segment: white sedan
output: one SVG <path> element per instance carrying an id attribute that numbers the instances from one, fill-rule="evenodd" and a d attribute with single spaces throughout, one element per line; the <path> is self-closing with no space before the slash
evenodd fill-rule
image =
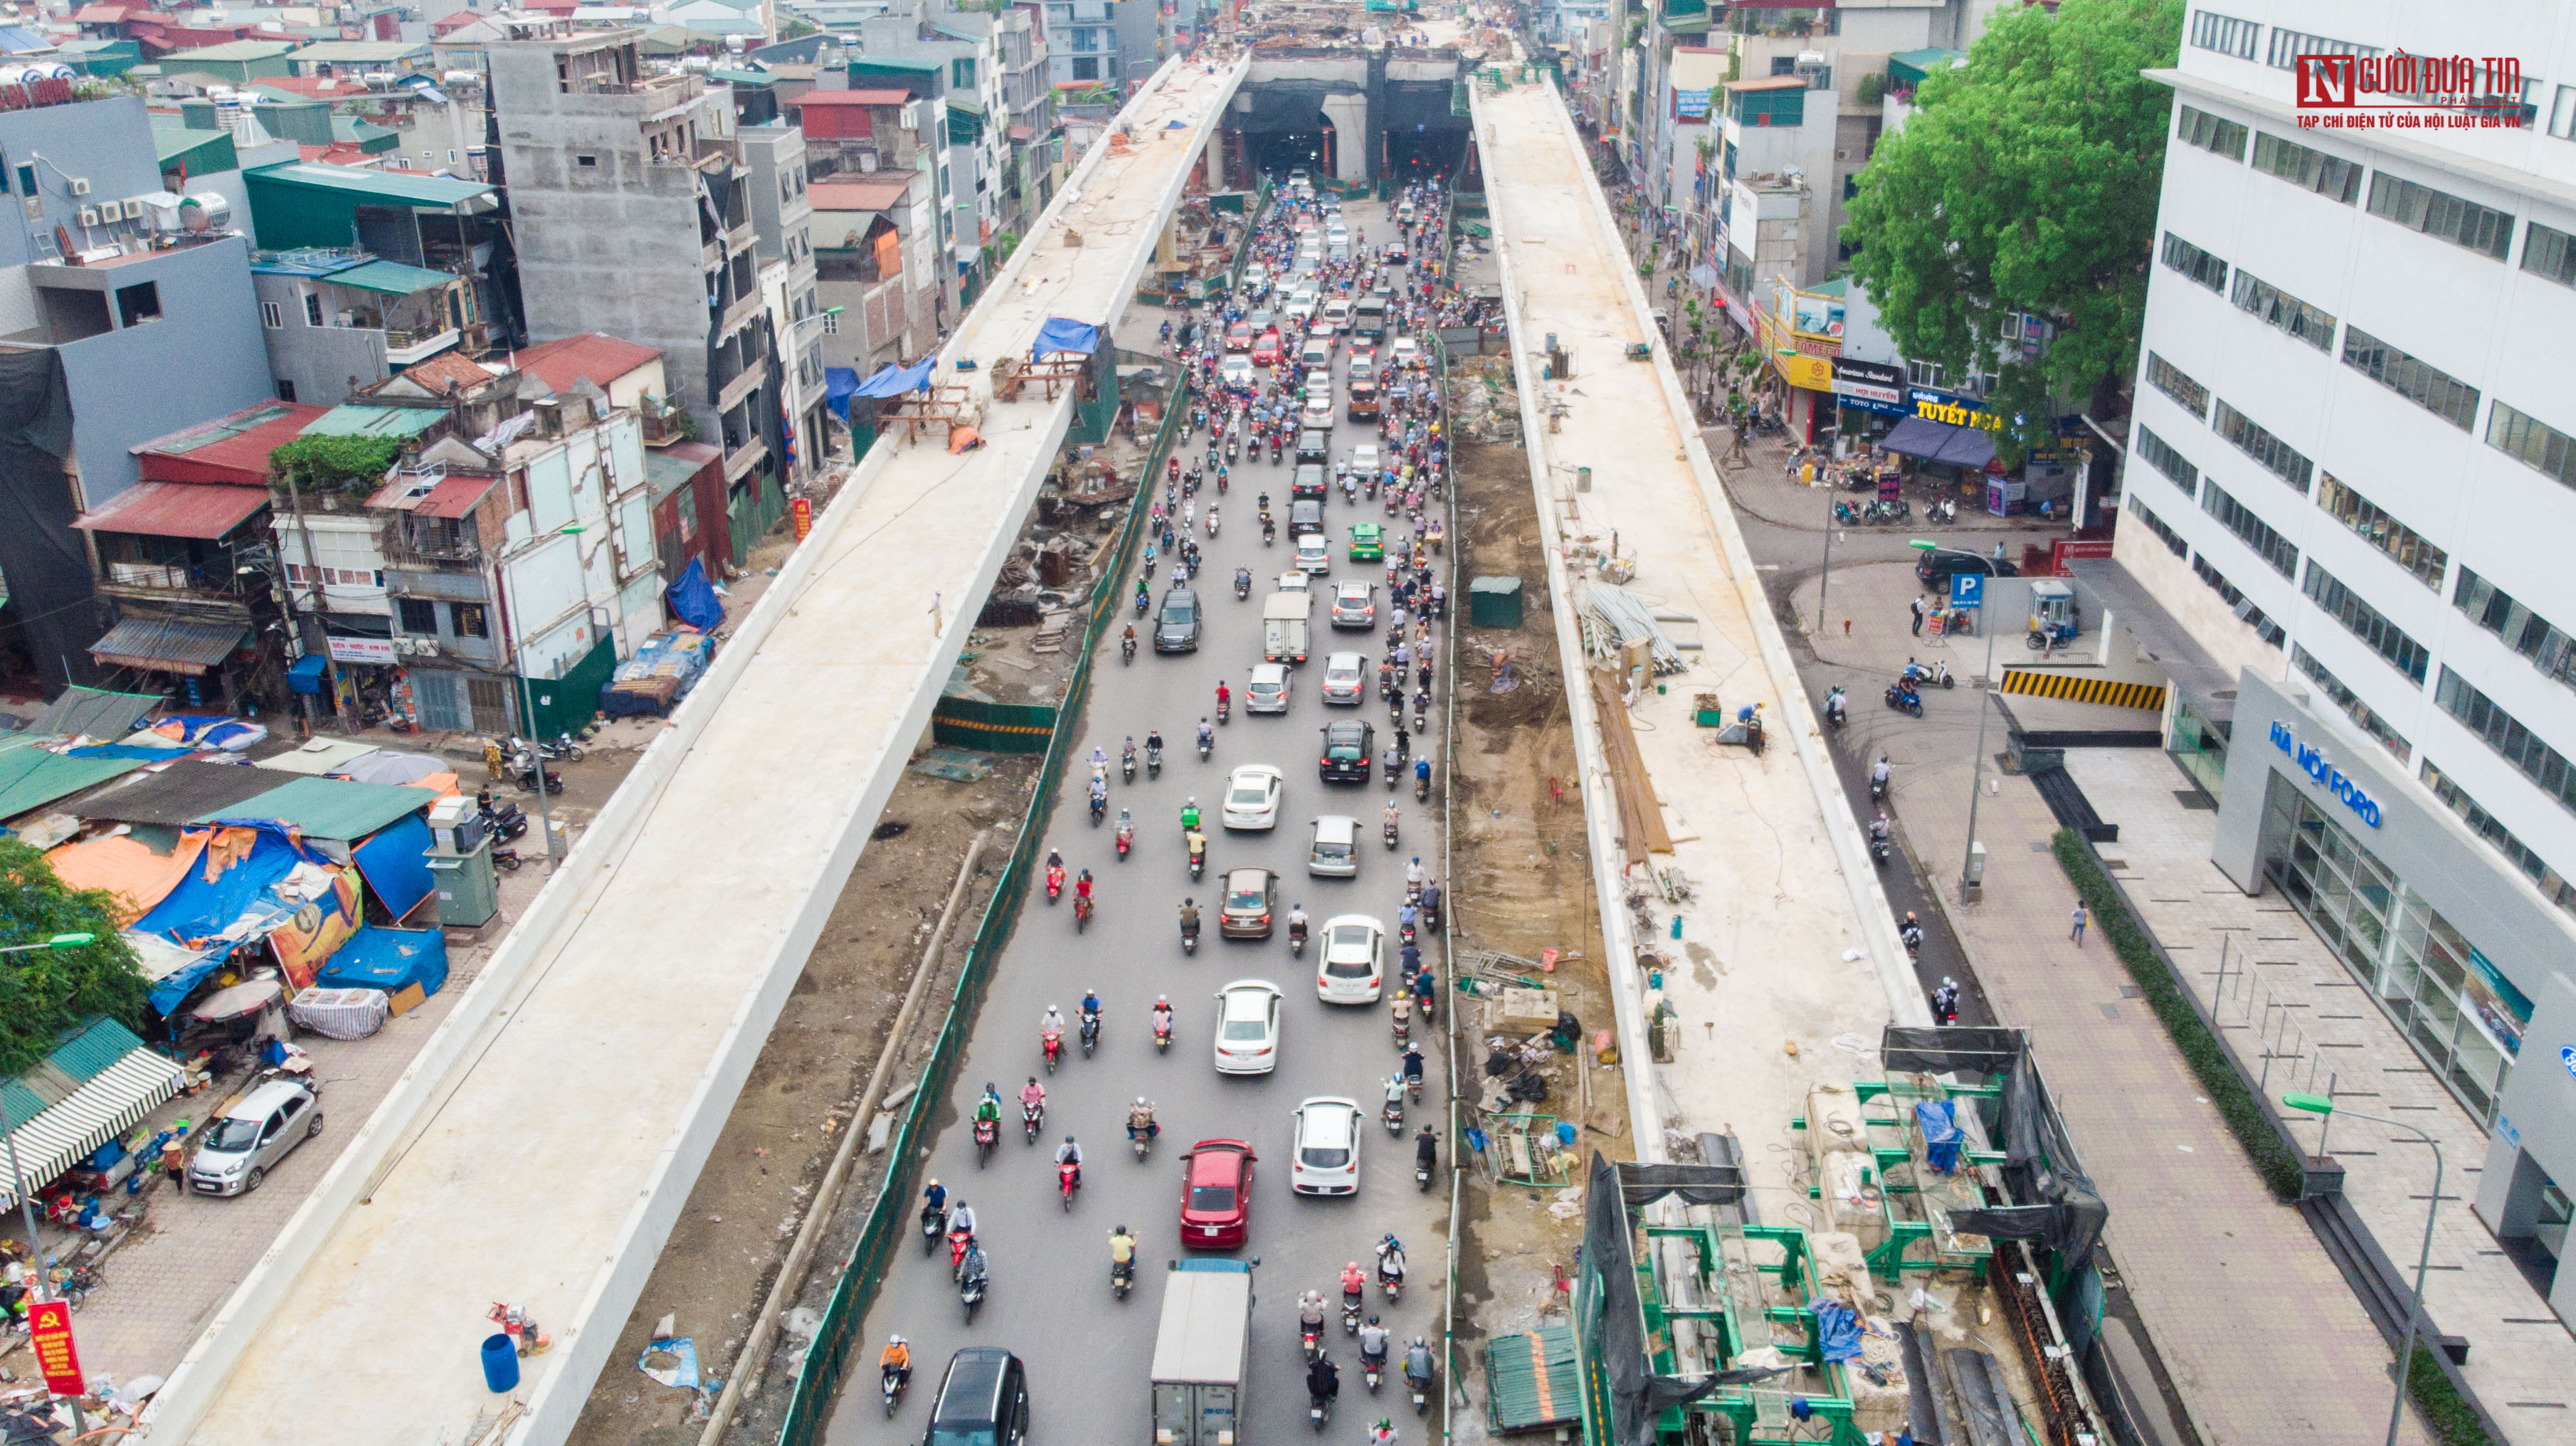
<path id="1" fill-rule="evenodd" d="M 1292 1193 L 1334 1196 L 1355 1195 L 1359 1184 L 1359 1145 L 1365 1116 L 1356 1101 L 1346 1097 L 1309 1097 L 1296 1110 L 1296 1138 L 1291 1180 Z"/>
<path id="2" fill-rule="evenodd" d="M 1385 932 L 1381 920 L 1371 916 L 1348 914 L 1332 917 L 1323 926 L 1323 955 L 1317 978 L 1318 997 L 1325 1003 L 1375 1004 L 1380 998 L 1382 986 L 1382 945 Z"/>
<path id="3" fill-rule="evenodd" d="M 1379 472 L 1381 468 L 1381 458 L 1377 446 L 1372 443 L 1362 443 L 1354 447 L 1350 460 L 1352 474 L 1364 479 Z"/>
<path id="4" fill-rule="evenodd" d="M 1276 827 L 1284 783 L 1283 775 L 1279 769 L 1263 765 L 1247 765 L 1235 769 L 1230 778 L 1221 813 L 1221 822 L 1227 829 L 1268 830 Z"/>
<path id="5" fill-rule="evenodd" d="M 1284 992 L 1268 981 L 1246 979 L 1227 984 L 1216 996 L 1219 1002 L 1214 1047 L 1214 1067 L 1220 1074 L 1266 1074 L 1275 1071 L 1280 1029 L 1280 1007 Z"/>
<path id="6" fill-rule="evenodd" d="M 1393 341 L 1389 350 L 1389 365 L 1398 372 L 1409 368 L 1421 361 L 1421 349 L 1411 336 L 1399 336 Z"/>
<path id="7" fill-rule="evenodd" d="M 1254 366 L 1249 355 L 1242 353 L 1234 353 L 1226 356 L 1220 364 L 1220 381 L 1229 386 L 1252 386 L 1255 380 Z"/>

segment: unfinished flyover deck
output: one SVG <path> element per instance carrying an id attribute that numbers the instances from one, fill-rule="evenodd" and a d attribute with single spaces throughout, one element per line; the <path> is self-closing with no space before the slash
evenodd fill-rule
<path id="1" fill-rule="evenodd" d="M 938 439 L 878 442 L 742 626 L 711 677 L 681 709 L 373 1119 L 334 1122 L 359 1133 L 287 1229 L 206 1330 L 153 1405 L 148 1430 L 156 1440 L 222 1446 L 561 1442 L 569 1432 L 769 1031 L 909 754 L 1068 428 L 1074 398 L 989 399 L 993 363 L 1026 350 L 1049 315 L 1100 324 L 1105 335 L 1130 298 L 1209 133 L 1244 72 L 1171 63 L 1121 113 L 1133 144 L 1096 146 L 945 350 L 941 380 L 969 379 L 985 402 L 984 449 L 951 456 Z M 509 1399 L 487 1392 L 477 1359 L 494 1301 L 522 1305 L 554 1338 Z"/>

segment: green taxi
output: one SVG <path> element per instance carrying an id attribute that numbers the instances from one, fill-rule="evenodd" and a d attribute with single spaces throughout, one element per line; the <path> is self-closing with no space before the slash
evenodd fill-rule
<path id="1" fill-rule="evenodd" d="M 1384 556 L 1382 526 L 1374 523 L 1362 523 L 1352 526 L 1349 556 L 1354 561 L 1382 560 Z"/>

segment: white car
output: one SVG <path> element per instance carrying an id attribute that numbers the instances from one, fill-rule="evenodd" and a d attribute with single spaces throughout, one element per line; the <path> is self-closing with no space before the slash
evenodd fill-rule
<path id="1" fill-rule="evenodd" d="M 1385 932 L 1382 922 L 1373 916 L 1346 914 L 1328 919 L 1322 928 L 1323 954 L 1317 977 L 1318 998 L 1327 1003 L 1373 1004 L 1379 1000 L 1382 987 L 1382 946 Z"/>
<path id="2" fill-rule="evenodd" d="M 1352 304 L 1347 298 L 1335 297 L 1324 304 L 1323 316 L 1334 325 L 1337 331 L 1345 331 L 1349 328 L 1352 311 Z"/>
<path id="3" fill-rule="evenodd" d="M 1304 404 L 1300 419 L 1301 429 L 1330 432 L 1335 420 L 1335 411 L 1333 399 L 1328 393 L 1319 395 L 1310 393 Z"/>
<path id="4" fill-rule="evenodd" d="M 1296 1143 L 1291 1175 L 1292 1193 L 1335 1196 L 1355 1195 L 1359 1184 L 1359 1149 L 1364 1119 L 1360 1106 L 1351 1098 L 1323 1096 L 1306 1098 L 1297 1109 Z"/>
<path id="5" fill-rule="evenodd" d="M 1302 325 L 1304 319 L 1313 315 L 1319 303 L 1317 290 L 1311 286 L 1302 285 L 1292 291 L 1284 311 L 1289 315 L 1296 317 Z"/>
<path id="6" fill-rule="evenodd" d="M 1276 827 L 1284 781 L 1282 771 L 1265 765 L 1248 765 L 1236 768 L 1230 777 L 1221 812 L 1221 823 L 1227 829 L 1268 830 Z"/>
<path id="7" fill-rule="evenodd" d="M 1291 674 L 1286 664 L 1265 662 L 1255 665 L 1246 688 L 1245 707 L 1247 713 L 1285 714 L 1289 708 L 1291 692 Z"/>
<path id="8" fill-rule="evenodd" d="M 1309 396 L 1320 395 L 1330 396 L 1332 389 L 1332 375 L 1327 367 L 1307 371 L 1304 377 L 1303 382 Z"/>
<path id="9" fill-rule="evenodd" d="M 1420 348 L 1414 339 L 1408 336 L 1398 336 L 1392 342 L 1389 349 L 1389 364 L 1393 369 L 1402 370 L 1415 364 L 1421 360 Z"/>
<path id="10" fill-rule="evenodd" d="M 1364 478 L 1381 471 L 1381 461 L 1378 447 L 1372 443 L 1362 443 L 1355 447 L 1350 459 L 1352 474 Z"/>
<path id="11" fill-rule="evenodd" d="M 1330 547 L 1323 533 L 1307 533 L 1296 537 L 1294 563 L 1305 574 L 1318 575 L 1328 573 L 1331 569 Z"/>
<path id="12" fill-rule="evenodd" d="M 1241 286 L 1246 290 L 1256 295 L 1266 288 L 1271 278 L 1266 264 L 1255 262 L 1246 266 L 1241 278 Z"/>
<path id="13" fill-rule="evenodd" d="M 1311 594 L 1310 578 L 1308 573 L 1302 570 L 1292 570 L 1282 574 L 1277 585 L 1277 591 L 1304 594 Z"/>
<path id="14" fill-rule="evenodd" d="M 1378 369 L 1374 353 L 1364 341 L 1354 344 L 1349 357 L 1349 379 L 1353 384 L 1370 383 L 1378 380 Z"/>
<path id="15" fill-rule="evenodd" d="M 1329 705 L 1358 706 L 1364 702 L 1367 688 L 1367 665 L 1364 655 L 1354 651 L 1330 653 L 1326 659 L 1321 688 L 1322 698 Z"/>
<path id="16" fill-rule="evenodd" d="M 1252 386 L 1255 380 L 1255 369 L 1249 355 L 1244 353 L 1235 353 L 1226 355 L 1220 365 L 1220 380 L 1228 386 Z"/>
<path id="17" fill-rule="evenodd" d="M 1280 1009 L 1283 992 L 1269 981 L 1246 979 L 1227 984 L 1216 996 L 1219 1006 L 1215 1030 L 1214 1067 L 1221 1074 L 1266 1074 L 1275 1071 L 1280 1030 Z"/>

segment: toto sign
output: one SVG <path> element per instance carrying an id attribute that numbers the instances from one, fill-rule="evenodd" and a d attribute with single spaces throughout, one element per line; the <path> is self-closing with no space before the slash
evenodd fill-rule
<path id="1" fill-rule="evenodd" d="M 2315 746 L 2296 743 L 2290 726 L 2276 720 L 2271 724 L 2270 738 L 2274 745 L 2287 755 L 2320 786 L 2340 801 L 2372 829 L 2381 826 L 2381 812 L 2378 804 L 2361 789 L 2357 782 L 2333 767 Z"/>

